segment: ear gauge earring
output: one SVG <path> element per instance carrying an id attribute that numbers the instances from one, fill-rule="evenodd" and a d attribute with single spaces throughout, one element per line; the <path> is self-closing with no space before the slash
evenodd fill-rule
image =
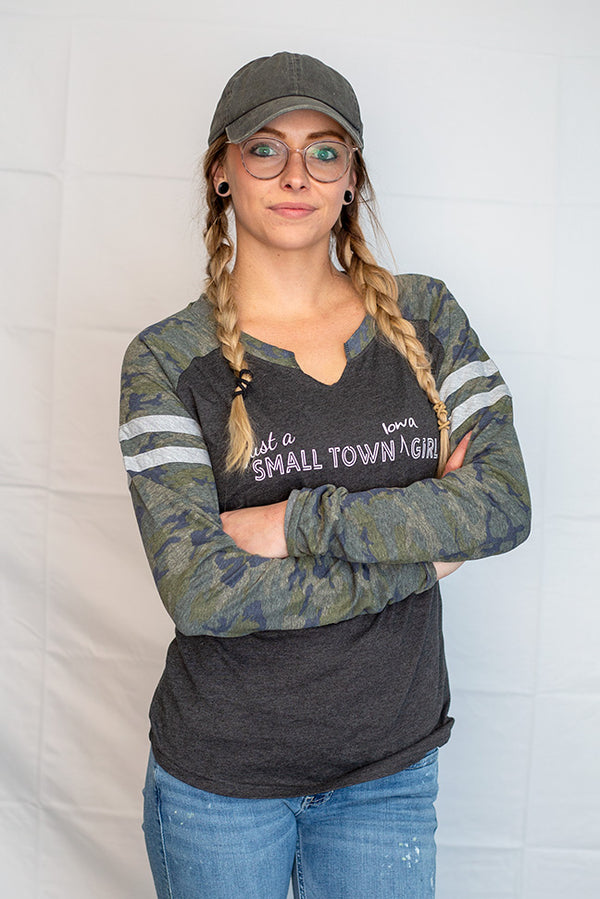
<path id="1" fill-rule="evenodd" d="M 217 185 L 216 190 L 219 195 L 223 197 L 229 194 L 230 188 L 228 181 L 222 181 Z"/>
<path id="2" fill-rule="evenodd" d="M 354 196 L 353 192 L 351 190 L 347 189 L 344 194 L 344 205 L 349 205 L 353 202 Z"/>

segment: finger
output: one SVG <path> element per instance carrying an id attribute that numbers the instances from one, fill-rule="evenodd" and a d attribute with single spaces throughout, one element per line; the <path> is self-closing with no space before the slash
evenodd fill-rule
<path id="1" fill-rule="evenodd" d="M 457 470 L 462 467 L 462 466 L 472 431 L 469 431 L 462 439 L 456 448 L 450 456 L 445 466 L 442 477 L 451 472 Z"/>

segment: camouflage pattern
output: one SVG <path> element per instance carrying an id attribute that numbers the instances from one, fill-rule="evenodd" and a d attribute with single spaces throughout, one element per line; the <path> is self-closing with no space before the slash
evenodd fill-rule
<path id="1" fill-rule="evenodd" d="M 509 550 L 526 538 L 529 528 L 529 500 L 522 460 L 513 426 L 509 393 L 495 366 L 484 352 L 461 309 L 440 281 L 409 275 L 399 277 L 402 310 L 406 318 L 428 321 L 432 337 L 444 347 L 435 377 L 452 417 L 452 447 L 471 429 L 473 433 L 463 468 L 440 481 L 428 479 L 405 488 L 379 489 L 353 494 L 331 486 L 293 492 L 285 525 L 290 556 L 282 561 L 246 554 L 222 531 L 217 494 L 210 461 L 200 426 L 177 396 L 178 379 L 194 358 L 218 347 L 210 304 L 202 297 L 181 312 L 143 331 L 129 346 L 123 363 L 120 436 L 136 516 L 151 569 L 164 605 L 182 634 L 236 637 L 259 631 L 321 626 L 383 609 L 387 604 L 430 589 L 436 582 L 433 560 L 478 558 Z"/>
<path id="2" fill-rule="evenodd" d="M 443 345 L 445 352 L 435 380 L 451 422 L 451 450 L 467 432 L 472 431 L 462 468 L 440 479 L 427 479 L 403 488 L 385 488 L 356 493 L 326 485 L 319 489 L 294 491 L 287 504 L 286 533 L 289 555 L 299 556 L 329 552 L 336 557 L 354 562 L 402 563 L 421 561 L 459 561 L 477 559 L 509 551 L 527 539 L 530 527 L 530 501 L 523 461 L 513 424 L 511 395 L 497 368 L 484 351 L 461 308 L 442 283 L 430 279 L 400 278 L 401 302 L 405 317 L 416 320 L 428 317 L 431 332 Z"/>

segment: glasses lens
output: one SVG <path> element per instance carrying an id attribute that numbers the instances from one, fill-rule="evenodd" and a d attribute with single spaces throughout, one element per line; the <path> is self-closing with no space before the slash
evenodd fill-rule
<path id="1" fill-rule="evenodd" d="M 306 168 L 313 179 L 323 182 L 332 182 L 340 179 L 347 170 L 350 162 L 351 151 L 344 143 L 336 141 L 319 141 L 308 146 L 305 151 Z"/>
<path id="2" fill-rule="evenodd" d="M 243 143 L 241 148 L 243 164 L 248 172 L 255 177 L 261 179 L 267 179 L 274 178 L 282 172 L 286 165 L 288 154 L 286 144 L 276 139 L 258 137 L 260 138 L 251 138 Z"/>
<path id="3" fill-rule="evenodd" d="M 241 144 L 242 161 L 247 171 L 256 178 L 265 180 L 277 177 L 286 167 L 290 151 L 286 144 L 278 139 L 258 136 L 250 138 Z M 334 140 L 330 141 L 318 141 L 309 145 L 303 152 L 307 171 L 312 178 L 321 182 L 331 182 L 339 180 L 349 168 L 352 151 L 344 142 Z"/>

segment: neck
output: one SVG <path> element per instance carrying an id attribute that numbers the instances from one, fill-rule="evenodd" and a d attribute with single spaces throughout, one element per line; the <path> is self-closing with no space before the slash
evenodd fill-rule
<path id="1" fill-rule="evenodd" d="M 334 292 L 339 291 L 341 283 L 347 283 L 346 276 L 340 273 L 330 261 L 328 244 L 299 250 L 278 251 L 258 245 L 252 247 L 251 253 L 238 245 L 235 266 L 233 272 L 233 287 L 241 326 L 246 321 L 264 317 L 301 318 L 327 305 Z"/>

